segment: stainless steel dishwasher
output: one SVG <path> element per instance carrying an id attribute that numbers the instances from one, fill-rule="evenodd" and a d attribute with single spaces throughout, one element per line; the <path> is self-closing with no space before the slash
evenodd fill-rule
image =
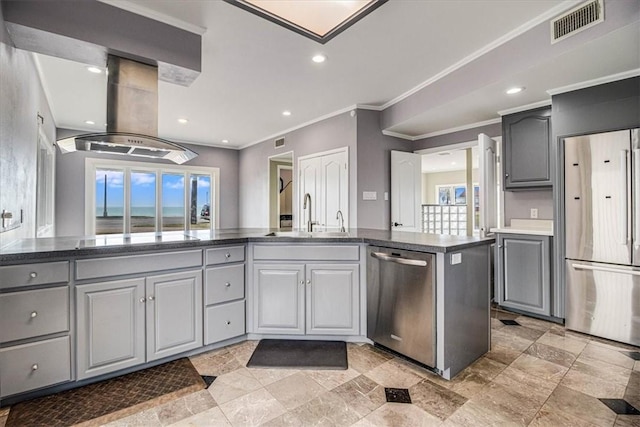
<path id="1" fill-rule="evenodd" d="M 367 336 L 374 342 L 431 367 L 435 367 L 435 329 L 436 323 L 435 300 L 435 255 L 427 253 L 376 247 L 369 247 L 367 259 Z"/>

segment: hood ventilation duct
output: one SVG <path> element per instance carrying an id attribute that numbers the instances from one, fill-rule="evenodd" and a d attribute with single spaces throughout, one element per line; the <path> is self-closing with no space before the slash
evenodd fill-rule
<path id="1" fill-rule="evenodd" d="M 75 151 L 88 151 L 169 160 L 177 164 L 181 164 L 196 157 L 196 153 L 175 143 L 158 138 L 158 71 L 157 67 L 118 57 L 109 54 L 108 61 L 107 109 L 107 133 L 86 134 L 59 140 L 57 144 L 63 154 Z"/>

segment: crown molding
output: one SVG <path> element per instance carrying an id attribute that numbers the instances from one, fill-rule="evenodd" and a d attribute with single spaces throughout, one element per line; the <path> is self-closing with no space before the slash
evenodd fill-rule
<path id="1" fill-rule="evenodd" d="M 640 76 L 640 68 L 627 71 L 586 81 L 565 86 L 548 90 L 547 93 L 552 96 L 564 93 L 586 88 L 608 83 L 625 79 Z"/>
<path id="2" fill-rule="evenodd" d="M 385 130 L 381 130 L 384 135 L 398 138 L 411 141 L 415 141 L 415 137 L 413 136 L 408 135 L 391 131 Z"/>
<path id="3" fill-rule="evenodd" d="M 549 100 L 545 100 L 529 104 L 508 109 L 498 111 L 497 113 L 501 116 L 507 115 L 511 114 L 543 107 L 551 105 L 551 99 L 547 99 Z"/>
<path id="4" fill-rule="evenodd" d="M 414 137 L 414 141 L 417 140 L 434 137 L 475 128 L 494 124 L 501 123 L 501 118 L 496 118 L 488 120 L 469 124 L 443 130 L 420 135 Z"/>

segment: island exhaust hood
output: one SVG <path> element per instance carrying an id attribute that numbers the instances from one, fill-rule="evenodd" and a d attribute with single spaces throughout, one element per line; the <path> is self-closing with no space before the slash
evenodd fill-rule
<path id="1" fill-rule="evenodd" d="M 63 154 L 78 151 L 88 151 L 169 160 L 177 164 L 181 164 L 196 157 L 197 153 L 170 141 L 158 138 L 158 71 L 157 67 L 112 55 L 108 55 L 107 115 L 107 132 L 80 135 L 64 139 L 58 140 L 57 144 Z"/>

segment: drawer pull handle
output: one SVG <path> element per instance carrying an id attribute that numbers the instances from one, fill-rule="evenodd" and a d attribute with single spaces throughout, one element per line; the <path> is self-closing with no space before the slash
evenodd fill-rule
<path id="1" fill-rule="evenodd" d="M 227 282 L 226 281 L 225 285 L 228 289 L 231 285 L 231 283 Z"/>
<path id="2" fill-rule="evenodd" d="M 226 321 L 226 325 L 230 325 L 231 323 L 231 321 Z"/>
<path id="3" fill-rule="evenodd" d="M 28 275 L 32 278 L 36 278 L 37 276 L 37 272 L 32 272 Z"/>
<path id="4" fill-rule="evenodd" d="M 39 368 L 38 364 L 33 364 L 31 368 L 32 370 L 33 371 L 37 371 Z"/>
<path id="5" fill-rule="evenodd" d="M 140 304 L 141 303 L 145 303 L 146 299 L 143 297 L 139 299 Z"/>
<path id="6" fill-rule="evenodd" d="M 155 297 L 154 296 L 150 296 L 149 295 L 148 300 L 151 301 L 155 300 Z"/>
<path id="7" fill-rule="evenodd" d="M 33 311 L 32 313 L 31 311 L 30 317 L 32 318 L 36 318 L 38 314 L 37 311 Z"/>
<path id="8" fill-rule="evenodd" d="M 229 259 L 231 255 L 229 254 L 231 253 L 226 253 L 225 256 L 228 260 Z"/>

